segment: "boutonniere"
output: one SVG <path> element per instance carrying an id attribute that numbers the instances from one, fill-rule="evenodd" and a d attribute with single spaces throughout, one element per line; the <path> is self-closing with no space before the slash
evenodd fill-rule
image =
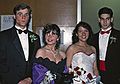
<path id="1" fill-rule="evenodd" d="M 117 38 L 116 40 L 116 38 L 112 36 L 111 38 L 110 36 L 110 41 L 111 39 L 110 44 L 115 43 L 116 43 Z"/>
<path id="2" fill-rule="evenodd" d="M 33 34 L 32 34 L 28 37 L 30 37 L 32 44 L 33 42 L 33 41 L 37 40 L 37 36 L 36 36 Z"/>

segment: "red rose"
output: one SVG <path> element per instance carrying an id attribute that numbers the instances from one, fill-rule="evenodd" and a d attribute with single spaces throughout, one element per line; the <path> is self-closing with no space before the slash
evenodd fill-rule
<path id="1" fill-rule="evenodd" d="M 92 76 L 90 72 L 87 76 L 90 80 L 94 78 Z"/>
<path id="2" fill-rule="evenodd" d="M 77 67 L 73 69 L 76 71 L 79 70 L 79 67 Z"/>
<path id="3" fill-rule="evenodd" d="M 79 75 L 81 75 L 81 72 L 79 71 L 75 72 Z"/>

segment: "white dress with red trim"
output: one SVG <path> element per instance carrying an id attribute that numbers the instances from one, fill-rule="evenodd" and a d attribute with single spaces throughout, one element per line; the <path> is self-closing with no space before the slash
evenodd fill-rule
<path id="1" fill-rule="evenodd" d="M 72 61 L 72 70 L 74 70 L 74 74 L 75 78 L 73 78 L 73 84 L 96 84 L 96 81 L 94 81 L 95 77 L 93 73 L 93 63 L 95 62 L 96 58 L 96 57 L 95 53 L 92 53 L 89 55 L 83 52 L 78 52 L 74 54 Z"/>

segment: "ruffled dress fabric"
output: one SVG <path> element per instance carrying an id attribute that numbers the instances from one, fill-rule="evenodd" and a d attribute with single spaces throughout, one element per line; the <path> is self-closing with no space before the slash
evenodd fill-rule
<path id="1" fill-rule="evenodd" d="M 46 72 L 49 71 L 53 74 L 57 75 L 56 76 L 55 80 L 53 80 L 49 83 L 52 84 L 62 84 L 63 80 L 62 77 L 62 73 L 63 73 L 65 69 L 66 59 L 62 59 L 61 61 L 56 64 L 55 62 L 51 61 L 47 58 L 43 59 L 44 58 L 40 57 L 36 59 L 35 59 L 32 70 L 33 78 L 33 84 L 43 84 L 42 81 L 44 80 Z"/>

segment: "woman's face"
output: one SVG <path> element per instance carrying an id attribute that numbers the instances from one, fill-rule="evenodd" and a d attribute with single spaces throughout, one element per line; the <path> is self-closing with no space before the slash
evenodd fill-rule
<path id="1" fill-rule="evenodd" d="M 47 33 L 46 32 L 45 37 L 46 43 L 50 45 L 55 44 L 56 44 L 56 43 L 59 39 L 58 35 L 56 35 L 56 33 L 52 31 L 51 31 Z"/>
<path id="2" fill-rule="evenodd" d="M 80 41 L 86 41 L 88 39 L 89 35 L 89 31 L 85 28 L 81 26 L 80 26 L 78 30 L 77 35 Z"/>

